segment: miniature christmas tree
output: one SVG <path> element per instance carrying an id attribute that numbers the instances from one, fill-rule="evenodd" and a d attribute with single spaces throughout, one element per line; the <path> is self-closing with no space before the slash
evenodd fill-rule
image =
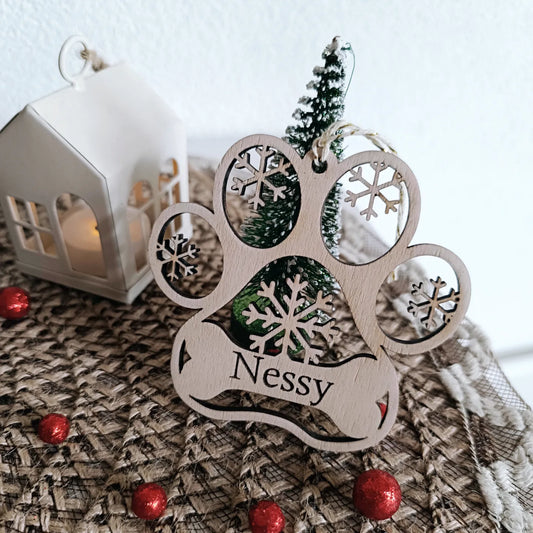
<path id="1" fill-rule="evenodd" d="M 313 71 L 314 79 L 308 83 L 307 88 L 316 92 L 315 96 L 304 96 L 298 101 L 301 106 L 292 114 L 297 123 L 286 128 L 286 139 L 302 157 L 311 149 L 313 141 L 317 138 L 333 123 L 341 119 L 344 111 L 344 100 L 346 73 L 345 69 L 346 51 L 351 48 L 336 36 L 321 54 L 325 65 L 315 67 Z M 299 273 L 304 272 L 307 280 L 306 297 L 315 298 L 320 289 L 330 293 L 335 287 L 335 281 L 327 270 L 311 259 L 300 257 L 291 257 L 277 260 L 264 267 L 248 284 L 235 299 L 233 305 L 233 331 L 240 337 L 243 329 L 248 333 L 264 332 L 261 322 L 246 323 L 247 317 L 242 314 L 252 301 L 260 309 L 269 304 L 258 295 L 262 281 L 268 283 L 292 278 Z M 264 204 L 253 217 L 249 217 L 242 225 L 242 238 L 247 243 L 259 248 L 268 248 L 282 241 L 296 221 L 300 200 L 300 191 L 296 175 L 274 175 L 269 178 L 274 185 L 284 185 L 285 200 L 273 202 L 273 192 L 267 189 L 263 196 Z M 322 222 L 322 230 L 327 247 L 334 253 L 337 253 L 339 226 L 339 191 L 334 188 L 326 200 Z M 337 140 L 330 145 L 333 152 L 340 160 L 342 154 L 342 140 Z M 286 283 L 277 283 L 277 289 L 281 298 L 286 287 Z"/>

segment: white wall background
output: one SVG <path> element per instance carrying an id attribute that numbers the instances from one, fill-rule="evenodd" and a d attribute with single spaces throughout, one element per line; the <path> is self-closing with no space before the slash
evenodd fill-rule
<path id="1" fill-rule="evenodd" d="M 246 134 L 259 132 L 282 134 L 326 43 L 336 34 L 351 42 L 356 54 L 356 71 L 347 99 L 345 118 L 364 127 L 376 129 L 391 141 L 416 174 L 422 191 L 422 215 L 415 242 L 435 242 L 453 249 L 469 267 L 474 291 L 469 315 L 483 327 L 499 351 L 533 347 L 532 282 L 533 238 L 533 3 L 527 0 L 465 0 L 457 1 L 401 0 L 271 1 L 249 0 L 135 0 L 123 1 L 81 0 L 0 0 L 0 127 L 27 103 L 64 86 L 56 65 L 60 46 L 70 34 L 83 33 L 108 61 L 128 60 L 178 112 L 186 123 L 192 146 L 207 147 L 206 140 L 221 139 L 228 143 Z"/>

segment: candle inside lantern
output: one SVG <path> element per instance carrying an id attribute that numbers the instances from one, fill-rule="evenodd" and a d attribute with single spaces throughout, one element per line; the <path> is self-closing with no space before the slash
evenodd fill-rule
<path id="1" fill-rule="evenodd" d="M 78 271 L 101 277 L 106 277 L 106 272 L 101 242 L 96 219 L 91 209 L 85 205 L 79 205 L 67 213 L 62 223 L 63 236 L 72 269 Z"/>
<path id="2" fill-rule="evenodd" d="M 106 270 L 100 236 L 95 216 L 90 207 L 86 205 L 81 205 L 76 207 L 66 215 L 62 223 L 63 236 L 72 269 L 78 271 L 106 278 Z M 133 207 L 127 207 L 127 218 L 132 249 L 137 265 L 146 263 L 146 245 L 150 230 L 150 220 L 146 214 Z"/>

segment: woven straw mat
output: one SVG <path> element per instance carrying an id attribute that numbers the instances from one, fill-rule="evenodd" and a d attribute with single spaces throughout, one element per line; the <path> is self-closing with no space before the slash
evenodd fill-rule
<path id="1" fill-rule="evenodd" d="M 248 510 L 259 498 L 278 501 L 287 519 L 286 532 L 359 532 L 364 533 L 533 531 L 533 448 L 531 412 L 505 380 L 481 333 L 466 320 L 453 339 L 431 353 L 393 358 L 400 382 L 399 416 L 389 435 L 377 447 L 358 453 L 330 453 L 313 449 L 282 429 L 256 423 L 225 422 L 208 419 L 189 409 L 176 394 L 171 379 L 169 364 L 174 335 L 191 313 L 172 304 L 153 282 L 130 307 L 18 273 L 3 219 L 0 219 L 1 286 L 18 285 L 30 291 L 33 309 L 26 320 L 0 322 L 0 532 L 232 532 L 248 531 Z M 351 495 L 355 477 L 368 468 L 381 468 L 396 476 L 404 496 L 399 511 L 389 520 L 376 522 L 363 518 L 354 508 Z M 131 512 L 131 495 L 137 484 L 157 481 L 168 494 L 168 508 L 159 520 L 144 522 Z M 70 437 L 61 445 L 47 445 L 37 438 L 36 423 L 49 412 L 63 412 L 71 421 Z M 213 171 L 191 170 L 191 200 L 211 205 Z M 405 327 L 407 318 L 395 311 L 393 294 L 383 305 L 382 316 Z M 199 249 L 210 249 L 206 236 Z"/>

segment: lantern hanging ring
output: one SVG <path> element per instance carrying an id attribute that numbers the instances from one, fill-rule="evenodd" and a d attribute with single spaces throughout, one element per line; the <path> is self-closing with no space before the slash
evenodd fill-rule
<path id="1" fill-rule="evenodd" d="M 81 89 L 81 82 L 86 75 L 91 70 L 92 64 L 91 58 L 89 54 L 90 48 L 86 38 L 80 35 L 73 35 L 67 39 L 61 48 L 58 61 L 59 70 L 63 78 L 74 86 L 74 88 Z M 84 64 L 81 70 L 77 73 L 73 74 L 68 72 L 67 63 L 67 59 L 77 44 L 82 44 L 83 50 L 80 56 L 84 60 Z"/>

